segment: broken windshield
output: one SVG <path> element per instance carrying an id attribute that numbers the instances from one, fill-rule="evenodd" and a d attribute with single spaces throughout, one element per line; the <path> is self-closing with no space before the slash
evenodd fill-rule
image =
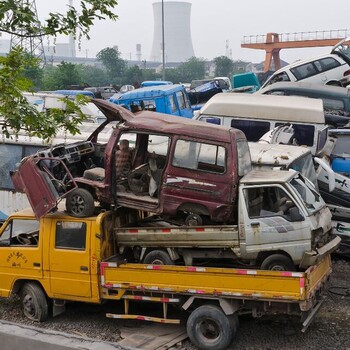
<path id="1" fill-rule="evenodd" d="M 294 187 L 298 195 L 305 205 L 306 209 L 309 214 L 313 214 L 320 209 L 326 205 L 319 193 L 316 192 L 311 182 L 303 177 L 299 174 L 291 180 L 290 184 Z"/>

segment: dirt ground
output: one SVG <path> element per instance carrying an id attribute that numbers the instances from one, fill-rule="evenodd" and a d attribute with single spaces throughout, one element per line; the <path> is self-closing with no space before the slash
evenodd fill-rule
<path id="1" fill-rule="evenodd" d="M 240 318 L 240 326 L 234 342 L 231 348 L 237 350 L 270 350 L 275 349 L 284 350 L 303 349 L 326 350 L 331 349 L 350 350 L 350 261 L 339 258 L 333 258 L 333 271 L 331 278 L 326 300 L 317 316 L 305 334 L 300 332 L 298 320 L 284 317 L 274 317 L 255 319 L 247 316 Z M 18 298 L 0 299 L 0 319 L 4 320 L 83 336 L 95 339 L 116 342 L 120 340 L 120 328 L 125 327 L 132 329 L 142 327 L 142 321 L 109 319 L 105 317 L 105 312 L 112 312 L 109 304 L 98 306 L 76 303 L 68 304 L 65 313 L 40 324 L 28 320 L 22 314 Z M 190 350 L 195 348 L 187 339 L 175 348 Z"/>

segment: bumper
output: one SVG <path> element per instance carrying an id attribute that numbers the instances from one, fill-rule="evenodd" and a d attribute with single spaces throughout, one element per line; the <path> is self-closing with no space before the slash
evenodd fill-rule
<path id="1" fill-rule="evenodd" d="M 316 264 L 318 262 L 325 256 L 332 253 L 333 252 L 338 248 L 341 242 L 341 238 L 339 236 L 335 236 L 332 240 L 322 247 L 318 249 L 309 252 L 305 252 L 299 267 L 304 269 Z"/>

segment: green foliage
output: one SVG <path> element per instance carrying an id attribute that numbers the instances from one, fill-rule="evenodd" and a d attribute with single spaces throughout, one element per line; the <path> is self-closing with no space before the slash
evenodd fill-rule
<path id="1" fill-rule="evenodd" d="M 117 15 L 113 12 L 114 7 L 118 5 L 118 0 L 82 0 L 77 7 L 72 6 L 64 13 L 51 12 L 48 18 L 41 24 L 37 19 L 36 14 L 26 1 L 20 0 L 0 0 L 0 31 L 24 37 L 36 37 L 44 35 L 48 35 L 55 36 L 59 34 L 68 35 L 72 33 L 78 35 L 79 37 L 84 36 L 88 38 L 91 27 L 96 20 L 102 20 L 107 18 L 113 20 L 117 20 Z"/>
<path id="2" fill-rule="evenodd" d="M 96 56 L 99 61 L 101 61 L 105 68 L 107 69 L 108 73 L 112 79 L 117 77 L 121 77 L 126 67 L 126 61 L 120 58 L 120 53 L 117 49 L 108 47 L 99 52 Z"/>
<path id="3" fill-rule="evenodd" d="M 46 139 L 55 134 L 60 127 L 68 130 L 74 134 L 79 131 L 78 126 L 85 117 L 79 109 L 82 105 L 87 103 L 87 99 L 79 96 L 76 102 L 66 100 L 66 111 L 55 109 L 48 110 L 44 113 L 39 113 L 35 106 L 28 103 L 27 99 L 23 96 L 23 91 L 29 91 L 32 87 L 32 82 L 23 76 L 23 74 L 26 66 L 35 65 L 35 60 L 26 53 L 20 48 L 15 48 L 5 57 L 0 57 L 0 114 L 2 118 L 0 122 L 3 134 L 9 137 L 18 134 L 21 129 L 26 130 L 30 136 L 37 136 Z"/>
<path id="4" fill-rule="evenodd" d="M 179 81 L 185 82 L 189 82 L 196 79 L 201 79 L 205 77 L 205 60 L 203 59 L 197 58 L 192 56 L 189 60 L 182 64 L 178 67 L 179 75 Z"/>
<path id="5" fill-rule="evenodd" d="M 15 48 L 5 57 L 0 57 L 0 111 L 1 119 L 0 123 L 4 134 L 8 136 L 18 134 L 21 129 L 25 130 L 31 135 L 36 135 L 45 139 L 53 136 L 59 128 L 64 128 L 74 133 L 78 131 L 77 127 L 83 118 L 79 108 L 85 101 L 79 99 L 75 102 L 66 100 L 66 111 L 52 110 L 41 114 L 34 106 L 29 104 L 22 92 L 37 88 L 41 83 L 42 71 L 39 67 L 37 62 L 20 48 Z M 37 37 L 45 35 L 57 36 L 59 34 L 67 35 L 72 34 L 80 39 L 83 35 L 89 39 L 89 31 L 96 20 L 102 20 L 107 18 L 113 20 L 118 19 L 113 8 L 118 4 L 117 0 L 81 0 L 78 7 L 69 6 L 66 13 L 51 12 L 45 22 L 39 22 L 37 15 L 26 0 L 0 0 L 0 32 L 11 34 L 24 38 Z M 49 89 L 63 88 L 81 81 L 81 76 L 75 65 L 63 62 L 58 68 L 45 70 L 42 85 Z"/>
<path id="6" fill-rule="evenodd" d="M 214 58 L 215 68 L 215 76 L 223 76 L 230 77 L 233 71 L 233 61 L 229 58 L 225 56 L 221 56 Z"/>

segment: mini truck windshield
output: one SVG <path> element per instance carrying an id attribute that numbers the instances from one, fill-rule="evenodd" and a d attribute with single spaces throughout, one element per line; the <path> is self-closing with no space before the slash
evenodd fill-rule
<path id="1" fill-rule="evenodd" d="M 293 178 L 290 182 L 291 186 L 295 189 L 298 195 L 303 202 L 305 206 L 308 213 L 312 214 L 325 206 L 325 203 L 319 193 L 317 193 L 314 187 L 311 182 L 303 177 L 299 174 Z"/>

